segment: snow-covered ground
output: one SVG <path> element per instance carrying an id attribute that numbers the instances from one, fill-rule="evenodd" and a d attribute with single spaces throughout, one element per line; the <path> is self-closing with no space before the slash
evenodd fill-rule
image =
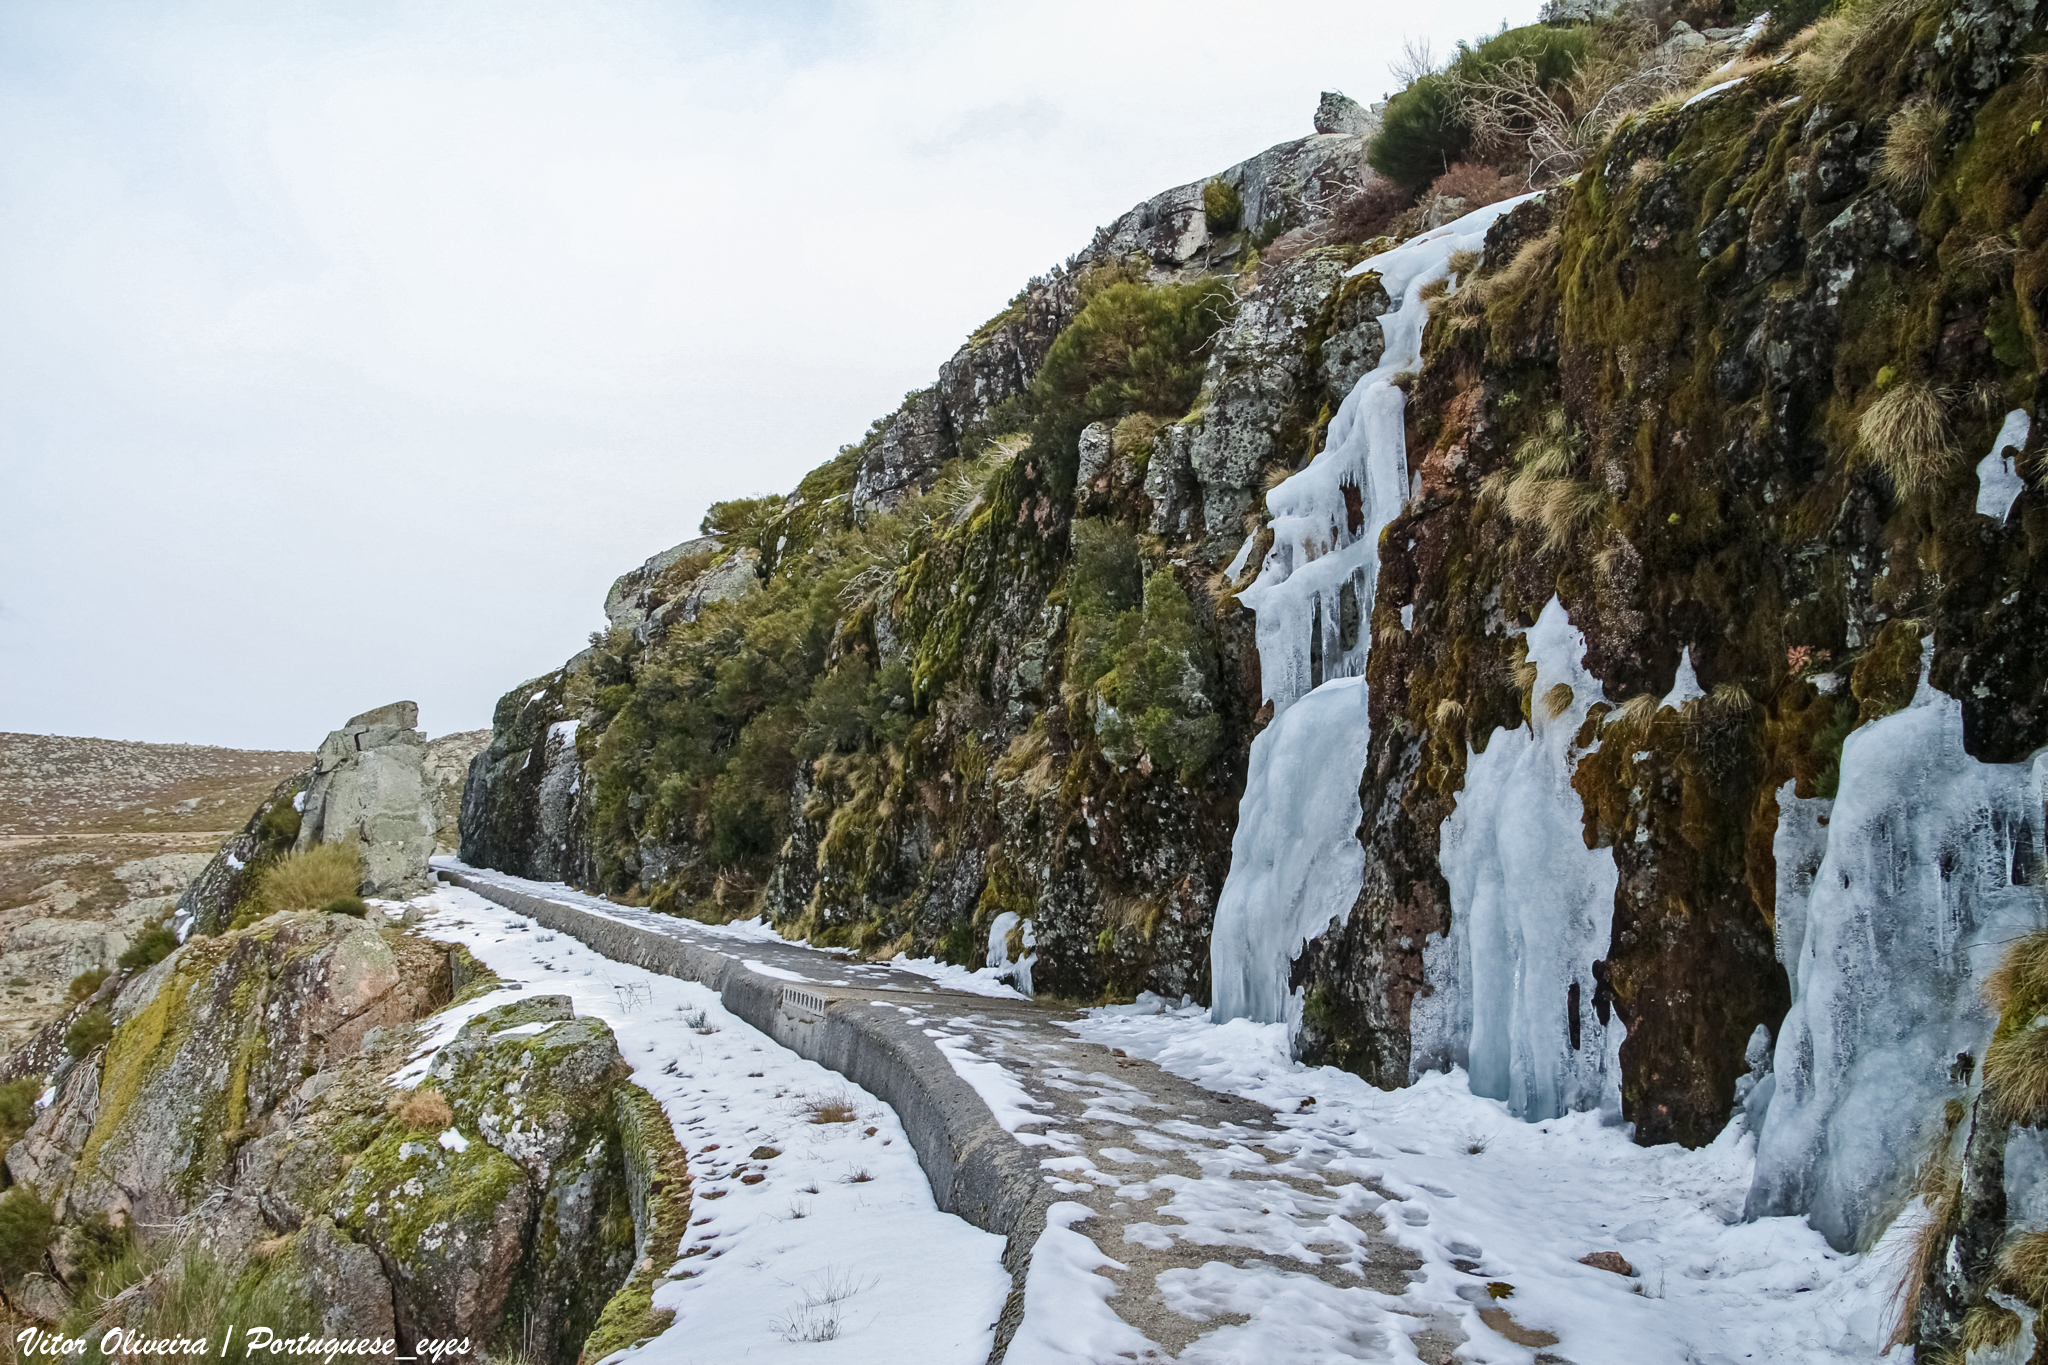
<path id="1" fill-rule="evenodd" d="M 1470 1340 L 1456 1352 L 1462 1361 L 1531 1362 L 1543 1348 L 1580 1365 L 1724 1365 L 1729 1362 L 1865 1362 L 1877 1359 L 1891 1326 L 1903 1228 L 1863 1256 L 1837 1254 L 1800 1218 L 1740 1221 L 1754 1163 L 1754 1140 L 1732 1130 L 1704 1150 L 1638 1147 L 1592 1112 L 1529 1124 L 1510 1117 L 1503 1102 L 1473 1096 L 1462 1072 L 1429 1074 L 1407 1089 L 1387 1093 L 1335 1068 L 1306 1068 L 1290 1060 L 1285 1024 L 1211 1023 L 1205 1009 L 1151 1002 L 1098 1010 L 1071 1027 L 1084 1039 L 1123 1049 L 1211 1089 L 1251 1098 L 1277 1111 L 1282 1132 L 1257 1144 L 1284 1161 L 1256 1160 L 1196 1181 L 1168 1178 L 1170 1232 L 1183 1240 L 1271 1247 L 1265 1264 L 1166 1271 L 1161 1285 L 1196 1311 L 1242 1313 L 1250 1318 L 1200 1358 L 1273 1364 L 1353 1358 L 1325 1329 L 1347 1315 L 1353 1321 L 1429 1311 L 1456 1315 Z M 1245 1202 L 1232 1189 L 1294 1175 L 1365 1196 L 1395 1239 L 1424 1260 L 1416 1281 L 1399 1297 L 1331 1285 L 1288 1267 L 1289 1248 L 1330 1241 L 1331 1200 Z M 1517 1327 L 1555 1334 L 1554 1347 L 1516 1346 L 1481 1319 L 1486 1309 L 1506 1309 Z M 1578 1263 L 1599 1250 L 1619 1252 L 1637 1273 L 1630 1278 Z M 1390 1340 L 1376 1358 L 1412 1359 Z M 1099 1254 L 1118 1259 L 1131 1249 L 1103 1244 Z M 1512 1286 L 1512 1294 L 1493 1298 L 1486 1286 Z M 1148 1224 L 1124 1231 L 1136 1243 Z"/>
<path id="2" fill-rule="evenodd" d="M 602 1018 L 613 1031 L 636 1081 L 660 1102 L 689 1154 L 694 1203 L 687 1241 L 672 1251 L 679 1279 L 656 1291 L 655 1303 L 678 1314 L 669 1331 L 630 1357 L 638 1365 L 719 1365 L 737 1361 L 815 1365 L 982 1365 L 1011 1279 L 999 1263 L 1004 1241 L 937 1209 L 924 1174 L 893 1111 L 840 1076 L 783 1048 L 722 1008 L 717 995 L 700 985 L 620 964 L 464 889 L 444 888 L 415 903 L 427 912 L 420 931 L 462 945 L 512 985 L 443 1014 L 427 1046 L 399 1075 L 414 1080 L 469 1016 L 525 995 L 567 995 L 578 1014 Z M 849 1104 L 851 1121 L 815 1123 L 814 1103 Z M 820 954 L 821 977 L 838 963 Z M 747 932 L 730 934 L 741 956 Z"/>

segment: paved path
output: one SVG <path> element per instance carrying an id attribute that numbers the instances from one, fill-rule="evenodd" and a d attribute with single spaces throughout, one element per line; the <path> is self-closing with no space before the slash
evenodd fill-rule
<path id="1" fill-rule="evenodd" d="M 1147 1062 L 1074 1036 L 1079 1013 L 958 989 L 918 973 L 719 926 L 708 926 L 441 860 L 438 865 L 477 892 L 509 903 L 528 897 L 678 941 L 736 966 L 742 987 L 778 983 L 774 1036 L 864 1084 L 894 1105 L 917 1140 L 919 1096 L 890 1093 L 856 1065 L 834 1066 L 834 1045 L 802 1032 L 807 1018 L 851 1019 L 868 1032 L 894 1037 L 922 1081 L 968 1081 L 979 1129 L 953 1112 L 943 1144 L 928 1132 L 918 1151 L 941 1204 L 1013 1241 L 1005 1261 L 1016 1285 L 991 1358 L 1021 1365 L 1055 1361 L 1176 1359 L 1210 1334 L 1247 1321 L 1255 1310 L 1203 1291 L 1233 1270 L 1313 1279 L 1340 1320 L 1313 1324 L 1335 1359 L 1445 1359 L 1466 1336 L 1452 1316 L 1420 1307 L 1389 1313 L 1423 1262 L 1386 1235 L 1381 1210 L 1392 1196 L 1375 1182 L 1284 1139 L 1274 1111 L 1244 1098 L 1209 1091 Z M 1014 1198 L 1006 1204 L 947 1194 L 953 1168 L 976 1142 L 1005 1149 L 986 1153 Z M 577 935 L 614 956 L 597 932 Z"/>

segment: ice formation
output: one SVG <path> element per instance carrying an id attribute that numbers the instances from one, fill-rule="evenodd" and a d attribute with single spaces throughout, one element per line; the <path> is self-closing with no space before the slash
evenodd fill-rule
<path id="1" fill-rule="evenodd" d="M 1619 1118 L 1619 1048 L 1625 1031 L 1620 1019 L 1595 1008 L 1592 963 L 1606 957 L 1618 875 L 1611 849 L 1587 849 L 1583 834 L 1583 803 L 1570 783 L 1579 754 L 1573 742 L 1593 704 L 1604 699 L 1600 683 L 1584 667 L 1585 640 L 1554 596 L 1526 635 L 1529 661 L 1537 666 L 1530 724 L 1493 732 L 1483 752 L 1470 753 L 1457 806 L 1442 828 L 1440 861 L 1451 892 L 1452 924 L 1448 936 L 1432 934 L 1425 946 L 1425 969 L 1432 991 L 1411 1007 L 1412 1073 L 1464 1064 L 1474 1094 L 1506 1101 L 1512 1114 L 1536 1122 L 1595 1107 Z"/>
<path id="2" fill-rule="evenodd" d="M 2030 433 L 2030 418 L 2024 409 L 2014 409 L 2007 414 L 1989 453 L 1976 467 L 1979 484 L 1976 511 L 2005 523 L 2012 504 L 2025 485 L 2016 467 L 2026 448 Z"/>
<path id="3" fill-rule="evenodd" d="M 1036 961 L 1035 946 L 1035 928 L 1032 921 L 1012 911 L 1004 911 L 993 918 L 990 924 L 985 962 L 988 968 L 1001 969 L 995 974 L 998 981 L 1006 976 L 1013 981 L 1018 991 L 1027 998 L 1033 995 L 1031 972 Z M 1014 963 L 1009 956 L 1009 935 L 1017 931 L 1024 951 Z"/>
<path id="4" fill-rule="evenodd" d="M 1518 199 L 1488 206 L 1360 264 L 1352 273 L 1375 271 L 1397 308 L 1380 318 L 1384 346 L 1379 365 L 1356 383 L 1331 422 L 1327 446 L 1308 466 L 1272 490 L 1267 499 L 1275 539 L 1256 580 L 1239 598 L 1254 610 L 1264 690 L 1275 719 L 1254 741 L 1228 878 L 1220 897 L 1212 942 L 1213 1016 L 1278 1022 L 1299 1009 L 1287 986 L 1289 968 L 1305 941 L 1348 913 L 1359 889 L 1364 853 L 1356 838 L 1360 809 L 1357 792 L 1369 735 L 1363 678 L 1381 532 L 1397 513 L 1409 491 L 1401 390 L 1391 381 L 1418 367 L 1426 309 L 1420 291 L 1446 274 L 1452 254 L 1482 248 L 1487 228 Z"/>
<path id="5" fill-rule="evenodd" d="M 2008 941 L 2043 924 L 2041 899 L 2043 758 L 2016 764 L 1982 764 L 1964 751 L 1961 704 L 1931 687 L 1924 676 L 1908 708 L 1860 727 L 1843 744 L 1839 788 L 1825 831 L 1825 847 L 1804 906 L 1787 904 L 1797 885 L 1781 878 L 1778 917 L 1799 924 L 1795 1000 L 1775 1046 L 1775 1090 L 1760 1132 L 1756 1176 L 1746 1205 L 1750 1217 L 1803 1212 L 1838 1248 L 1861 1246 L 1903 1201 L 1917 1154 L 1941 1124 L 1944 1101 L 1960 1096 L 1993 1025 L 1979 987 Z"/>
<path id="6" fill-rule="evenodd" d="M 1361 816 L 1359 788 L 1369 734 L 1363 678 L 1337 679 L 1311 692 L 1258 736 L 1240 812 L 1232 859 L 1212 938 L 1213 1016 L 1219 1021 L 1243 1017 L 1269 1023 L 1291 1018 L 1290 965 L 1308 939 L 1351 908 L 1361 884 L 1366 854 L 1356 835 Z"/>

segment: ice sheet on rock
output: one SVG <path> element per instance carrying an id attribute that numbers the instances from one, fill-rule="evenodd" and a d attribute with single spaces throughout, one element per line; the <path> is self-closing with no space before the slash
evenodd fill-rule
<path id="1" fill-rule="evenodd" d="M 1976 512 L 1994 517 L 2003 524 L 2007 519 L 2012 504 L 2024 487 L 2024 482 L 2018 471 L 2018 463 L 2024 453 L 2030 433 L 2030 418 L 2023 409 L 2014 409 L 2007 414 L 1988 455 L 1979 463 L 1976 470 L 1979 483 Z"/>
<path id="2" fill-rule="evenodd" d="M 1228 877 L 1220 896 L 1212 939 L 1212 1001 L 1216 1019 L 1248 1018 L 1270 1023 L 1290 1018 L 1299 1010 L 1288 987 L 1289 967 L 1308 939 L 1348 913 L 1359 891 L 1366 855 L 1356 835 L 1361 816 L 1359 789 L 1369 738 L 1366 683 L 1360 677 L 1328 683 L 1279 716 L 1254 740 Z"/>
<path id="3" fill-rule="evenodd" d="M 1690 645 L 1682 650 L 1681 657 L 1670 692 L 1661 700 L 1660 707 L 1681 708 L 1685 703 L 1706 696 L 1705 692 L 1698 682 L 1696 671 L 1691 658 Z"/>
<path id="4" fill-rule="evenodd" d="M 1376 272 L 1396 308 L 1380 317 L 1384 346 L 1380 364 L 1357 381 L 1332 420 L 1326 449 L 1267 495 L 1274 540 L 1255 581 L 1239 597 L 1254 610 L 1263 689 L 1274 708 L 1273 721 L 1257 738 L 1211 947 L 1215 1017 L 1279 1021 L 1297 1006 L 1285 985 L 1291 963 L 1308 938 L 1347 915 L 1360 887 L 1365 856 L 1356 836 L 1359 814 L 1358 790 L 1369 735 L 1364 682 L 1380 537 L 1409 494 L 1402 391 L 1392 380 L 1418 367 L 1426 309 L 1421 290 L 1446 275 L 1452 254 L 1482 248 L 1488 228 L 1527 195 L 1476 211 L 1362 263 L 1350 273 Z M 1311 697 L 1319 698 L 1314 714 L 1291 715 Z"/>
<path id="5" fill-rule="evenodd" d="M 1828 827 L 1833 801 L 1827 797 L 1801 798 L 1796 795 L 1796 782 L 1787 780 L 1777 792 L 1778 820 L 1772 843 L 1775 866 L 1775 940 L 1777 960 L 1786 967 L 1794 1001 L 1798 995 L 1797 971 L 1813 884 L 1827 848 Z"/>
<path id="6" fill-rule="evenodd" d="M 1033 995 L 1031 972 L 1036 960 L 1036 953 L 1028 950 L 1036 946 L 1035 930 L 1032 921 L 1012 911 L 1004 911 L 993 918 L 990 924 L 985 962 L 987 968 L 994 970 L 998 979 L 1007 978 L 1013 981 L 1019 993 L 1028 999 Z M 1013 963 L 1009 956 L 1008 939 L 1013 930 L 1019 932 L 1020 942 L 1027 951 Z"/>
<path id="7" fill-rule="evenodd" d="M 1532 723 L 1492 733 L 1484 752 L 1469 754 L 1463 788 L 1442 828 L 1440 863 L 1451 893 L 1452 922 L 1448 937 L 1432 934 L 1424 949 L 1430 995 L 1416 999 L 1411 1017 L 1411 1076 L 1460 1065 L 1469 1069 L 1473 1093 L 1506 1101 L 1510 1114 L 1535 1122 L 1594 1107 L 1619 1116 L 1621 1020 L 1595 1010 L 1592 963 L 1606 958 L 1618 875 L 1611 850 L 1585 848 L 1582 800 L 1571 784 L 1579 753 L 1573 741 L 1604 690 L 1584 666 L 1585 639 L 1554 596 L 1527 634 L 1528 658 L 1537 668 Z M 1570 688 L 1569 702 L 1551 715 L 1551 691 L 1560 685 Z"/>
<path id="8" fill-rule="evenodd" d="M 2024 487 L 2024 481 L 2018 469 L 2030 435 L 2030 418 L 2023 409 L 2014 409 L 2007 414 L 1988 455 L 1977 465 L 1979 488 L 1976 509 L 1980 514 L 1996 517 L 2002 524 L 2007 520 L 2012 504 Z"/>
<path id="9" fill-rule="evenodd" d="M 1994 1021 L 1982 999 L 1980 985 L 2009 941 L 2042 925 L 2042 763 L 1984 764 L 1964 751 L 1961 704 L 1930 686 L 1924 673 L 1910 705 L 1853 731 L 1842 748 L 1839 788 L 1827 830 L 1827 849 L 1814 878 L 1797 965 L 1797 1000 L 1783 1024 L 1775 1051 L 1776 1088 L 1760 1136 L 1757 1171 L 1747 1204 L 1750 1217 L 1803 1212 L 1839 1248 L 1864 1244 L 1888 1209 L 1899 1207 L 1921 1146 L 1941 1123 L 1944 1101 L 1966 1091 L 1957 1055 L 1980 1057 Z"/>
<path id="10" fill-rule="evenodd" d="M 1379 365 L 1357 381 L 1330 424 L 1327 446 L 1303 469 L 1274 488 L 1266 497 L 1274 539 L 1255 582 L 1239 596 L 1255 613 L 1262 683 L 1277 718 L 1326 678 L 1363 676 L 1381 532 L 1397 513 L 1409 493 L 1403 412 L 1405 397 L 1392 380 L 1418 367 L 1427 308 L 1420 291 L 1445 275 L 1453 253 L 1482 248 L 1487 230 L 1497 218 L 1529 196 L 1490 205 L 1362 263 L 1349 273 L 1376 272 L 1396 308 L 1379 318 L 1385 344 Z"/>

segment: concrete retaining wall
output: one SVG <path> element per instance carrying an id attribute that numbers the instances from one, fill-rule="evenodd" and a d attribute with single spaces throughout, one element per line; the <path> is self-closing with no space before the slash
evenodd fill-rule
<path id="1" fill-rule="evenodd" d="M 1007 1240 L 1002 1263 L 1012 1276 L 1012 1290 L 998 1326 L 989 1365 L 999 1365 L 1021 1317 L 1026 1270 L 1050 1201 L 1035 1158 L 999 1124 L 985 1102 L 890 997 L 930 1009 L 934 996 L 869 990 L 857 992 L 810 984 L 795 986 L 749 970 L 734 958 L 659 932 L 441 869 L 439 877 L 528 917 L 550 929 L 567 934 L 609 959 L 706 985 L 718 993 L 725 1008 L 792 1051 L 837 1073 L 890 1105 L 904 1126 L 940 1208 Z M 961 996 L 979 1010 L 996 1002 Z"/>

